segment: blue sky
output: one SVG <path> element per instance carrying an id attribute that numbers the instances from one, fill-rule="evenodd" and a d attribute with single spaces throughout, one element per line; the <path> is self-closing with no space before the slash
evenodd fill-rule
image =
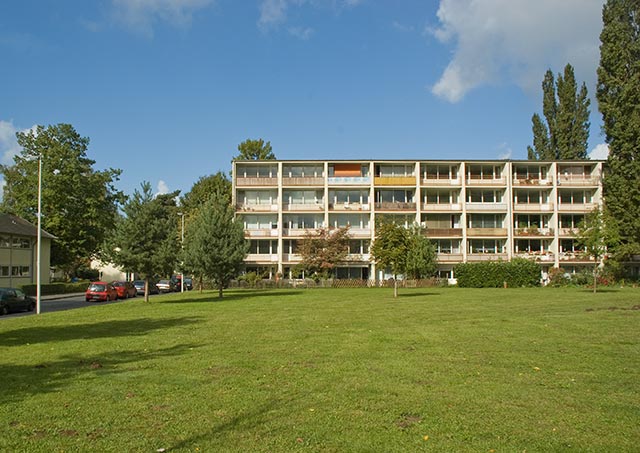
<path id="1" fill-rule="evenodd" d="M 577 80 L 586 82 L 592 99 L 590 148 L 602 152 L 601 118 L 594 98 L 603 0 L 247 0 L 22 0 L 0 2 L 0 152 L 2 163 L 10 163 L 18 149 L 13 135 L 39 124 L 70 123 L 91 142 L 88 154 L 100 169 L 111 167 L 124 170 L 118 186 L 128 194 L 148 180 L 156 191 L 189 190 L 198 177 L 229 169 L 238 144 L 249 137 L 269 140 L 278 159 L 524 159 L 531 140 L 531 115 L 541 110 L 541 80 L 548 67 L 558 74 L 568 61 L 575 67 Z"/>

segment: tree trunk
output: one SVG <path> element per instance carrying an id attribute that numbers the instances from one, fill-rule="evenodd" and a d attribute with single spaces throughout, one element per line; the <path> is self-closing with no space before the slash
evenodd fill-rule
<path id="1" fill-rule="evenodd" d="M 597 273 L 598 265 L 596 260 L 596 264 L 594 266 L 593 277 L 594 275 L 593 288 L 593 293 L 595 294 L 597 291 Z"/>
<path id="2" fill-rule="evenodd" d="M 220 299 L 223 298 L 223 286 L 224 285 L 220 284 L 219 289 L 219 297 Z"/>
<path id="3" fill-rule="evenodd" d="M 398 286 L 397 280 L 397 276 L 394 275 L 394 298 L 397 298 L 398 296 L 398 290 L 397 286 Z"/>
<path id="4" fill-rule="evenodd" d="M 149 282 L 148 278 L 145 278 L 145 285 L 144 296 L 144 300 L 145 302 L 149 302 Z"/>

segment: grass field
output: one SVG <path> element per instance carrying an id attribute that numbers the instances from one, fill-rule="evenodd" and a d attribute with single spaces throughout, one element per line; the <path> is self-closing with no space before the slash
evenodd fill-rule
<path id="1" fill-rule="evenodd" d="M 608 289 L 596 294 L 580 289 L 483 289 L 431 288 L 400 291 L 400 298 L 392 299 L 392 289 L 231 291 L 219 302 L 214 293 L 191 293 L 161 296 L 146 304 L 141 300 L 0 321 L 0 452 L 154 452 L 158 451 L 225 452 L 400 452 L 433 451 L 441 452 L 640 451 L 640 289 Z"/>

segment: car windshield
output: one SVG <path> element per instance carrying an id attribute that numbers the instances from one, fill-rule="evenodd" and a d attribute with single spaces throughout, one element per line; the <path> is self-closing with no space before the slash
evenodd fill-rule
<path id="1" fill-rule="evenodd" d="M 168 285 L 170 283 L 169 280 L 160 280 L 158 284 L 163 284 Z"/>
<path id="2" fill-rule="evenodd" d="M 114 282 L 113 285 L 115 287 L 121 287 L 125 286 L 125 283 L 123 282 Z"/>
<path id="3" fill-rule="evenodd" d="M 105 285 L 99 284 L 91 284 L 89 288 L 90 291 L 105 291 Z"/>

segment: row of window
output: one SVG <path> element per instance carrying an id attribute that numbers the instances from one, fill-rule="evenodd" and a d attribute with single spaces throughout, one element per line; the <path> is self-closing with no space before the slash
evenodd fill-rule
<path id="1" fill-rule="evenodd" d="M 284 204 L 294 204 L 307 205 L 311 204 L 324 205 L 324 193 L 320 190 L 284 190 L 283 195 Z M 277 191 L 254 191 L 238 191 L 238 203 L 242 205 L 251 206 L 274 205 L 278 203 Z M 422 190 L 422 203 L 426 205 L 448 205 L 458 203 L 460 196 L 460 190 L 429 190 Z M 345 190 L 335 191 L 331 190 L 329 194 L 329 202 L 333 204 L 354 203 L 369 204 L 369 190 Z M 578 205 L 592 202 L 596 193 L 592 190 L 558 189 L 558 203 L 565 205 Z M 374 192 L 375 202 L 406 203 L 415 202 L 414 190 L 388 189 L 379 189 Z M 502 203 L 504 198 L 505 190 L 477 189 L 468 189 L 466 193 L 466 201 L 470 203 Z M 550 190 L 514 190 L 513 197 L 514 204 L 548 204 L 551 195 Z"/>
<path id="2" fill-rule="evenodd" d="M 285 229 L 314 229 L 324 227 L 324 216 L 319 214 L 289 214 L 283 216 L 283 224 Z M 507 218 L 506 214 L 484 213 L 467 214 L 467 228 L 506 228 Z M 517 229 L 546 229 L 550 227 L 551 214 L 514 214 L 513 219 L 513 226 Z M 329 226 L 338 228 L 349 226 L 353 228 L 370 228 L 370 216 L 366 214 L 330 214 L 329 219 Z M 422 216 L 422 222 L 425 227 L 438 229 L 447 228 L 461 228 L 461 216 L 457 214 L 427 214 Z M 277 216 L 249 214 L 241 216 L 245 230 L 255 230 L 278 229 Z M 584 219 L 584 214 L 563 214 L 559 216 L 558 228 L 566 229 L 576 229 Z M 387 220 L 410 227 L 415 221 L 415 216 L 401 215 L 380 215 L 381 220 Z"/>
<path id="3" fill-rule="evenodd" d="M 467 241 L 468 252 L 476 254 L 481 253 L 506 253 L 506 241 L 502 239 L 471 239 Z M 542 254 L 549 253 L 551 249 L 551 241 L 538 239 L 518 239 L 514 241 L 513 253 Z M 431 239 L 438 254 L 462 254 L 462 243 L 461 239 Z M 278 253 L 278 240 L 251 240 L 249 254 L 273 255 Z M 370 240 L 349 240 L 349 254 L 369 254 Z M 585 250 L 573 239 L 561 239 L 559 245 L 559 253 L 579 253 Z M 283 254 L 298 254 L 298 240 L 284 240 L 283 245 Z"/>
<path id="4" fill-rule="evenodd" d="M 460 164 L 419 164 L 420 176 L 424 179 L 458 179 Z M 396 164 L 374 164 L 374 176 L 379 177 L 415 177 L 416 165 L 413 163 L 398 163 Z M 504 165 L 482 164 L 469 164 L 465 166 L 467 179 L 502 179 L 504 172 Z M 236 165 L 236 173 L 238 177 L 276 178 L 278 173 L 277 165 L 243 165 Z M 324 168 L 323 164 L 301 165 L 294 165 L 284 164 L 282 169 L 283 177 L 324 177 Z M 347 167 L 350 176 L 357 176 L 364 177 L 369 176 L 369 164 L 339 164 L 328 164 L 328 176 L 331 177 L 344 175 Z M 513 169 L 514 178 L 519 180 L 534 179 L 544 179 L 548 177 L 549 167 L 539 166 L 515 165 Z M 591 165 L 579 165 L 571 164 L 558 166 L 558 177 L 590 177 L 595 167 Z"/>
<path id="5" fill-rule="evenodd" d="M 6 266 L 2 265 L 0 268 L 0 277 L 31 277 L 31 270 L 30 266 Z"/>
<path id="6" fill-rule="evenodd" d="M 31 247 L 31 243 L 30 239 L 26 238 L 13 237 L 9 236 L 0 236 L 0 248 L 15 248 L 28 249 Z"/>

